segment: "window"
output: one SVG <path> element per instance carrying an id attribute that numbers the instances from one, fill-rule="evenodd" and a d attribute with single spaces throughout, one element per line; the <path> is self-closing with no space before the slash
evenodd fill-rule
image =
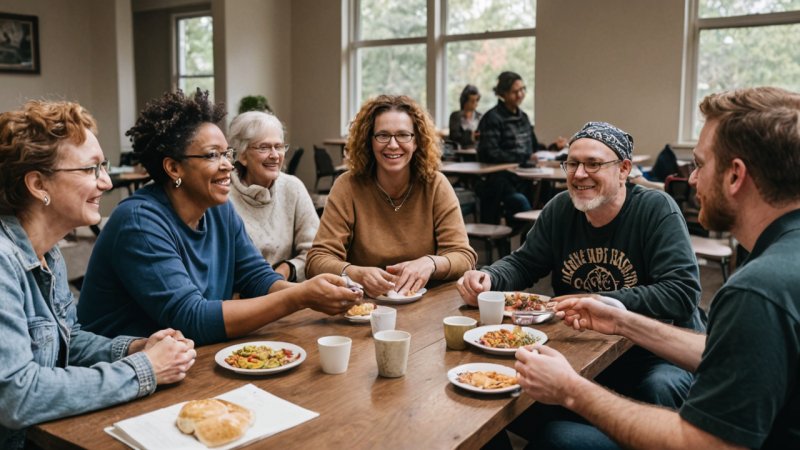
<path id="1" fill-rule="evenodd" d="M 683 140 L 692 141 L 697 139 L 702 123 L 697 105 L 708 94 L 730 89 L 766 85 L 776 86 L 800 92 L 800 0 L 762 0 L 755 2 L 748 0 L 692 0 L 689 6 L 690 21 L 694 26 L 688 40 L 685 102 L 681 136 Z"/>
<path id="2" fill-rule="evenodd" d="M 208 90 L 212 99 L 214 95 L 213 48 L 213 21 L 211 15 L 196 15 L 192 16 L 175 16 L 176 41 L 174 81 L 174 87 L 181 89 L 184 93 L 193 94 L 198 87 L 202 90 Z"/>
<path id="3" fill-rule="evenodd" d="M 492 89 L 500 72 L 510 70 L 519 73 L 526 82 L 529 91 L 521 108 L 533 119 L 533 99 L 535 44 L 535 0 L 350 0 L 349 56 L 348 60 L 347 117 L 353 117 L 365 99 L 381 93 L 409 95 L 427 108 L 440 126 L 446 126 L 450 112 L 459 109 L 459 95 L 466 84 L 476 84 L 483 96 L 478 110 L 485 111 L 495 105 Z"/>

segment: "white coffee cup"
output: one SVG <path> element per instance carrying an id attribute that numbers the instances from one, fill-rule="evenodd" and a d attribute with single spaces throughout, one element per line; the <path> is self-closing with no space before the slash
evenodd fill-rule
<path id="1" fill-rule="evenodd" d="M 393 308 L 382 306 L 380 306 L 371 312 L 370 319 L 373 337 L 377 332 L 389 330 L 395 330 L 397 311 Z"/>
<path id="2" fill-rule="evenodd" d="M 318 347 L 320 358 L 321 367 L 324 372 L 330 374 L 340 374 L 346 372 L 348 365 L 352 342 L 351 338 L 343 336 L 327 336 L 317 339 Z"/>
<path id="3" fill-rule="evenodd" d="M 503 292 L 491 291 L 479 293 L 478 300 L 480 315 L 480 321 L 482 325 L 494 325 L 502 323 L 503 315 L 505 304 L 505 296 Z"/>
<path id="4" fill-rule="evenodd" d="M 374 336 L 375 352 L 379 375 L 385 377 L 401 377 L 406 373 L 410 344 L 410 333 L 404 331 L 394 330 L 378 331 Z"/>

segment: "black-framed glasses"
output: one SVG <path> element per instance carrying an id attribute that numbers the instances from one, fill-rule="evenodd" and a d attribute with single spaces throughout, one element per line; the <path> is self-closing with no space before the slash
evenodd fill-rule
<path id="1" fill-rule="evenodd" d="M 568 174 L 575 173 L 582 164 L 586 173 L 596 173 L 604 167 L 622 162 L 622 160 L 616 160 L 603 162 L 591 161 L 587 162 L 583 162 L 572 160 L 562 161 L 560 165 L 563 171 Z"/>
<path id="2" fill-rule="evenodd" d="M 203 159 L 209 162 L 214 162 L 221 163 L 223 157 L 232 163 L 235 159 L 236 155 L 236 150 L 230 147 L 222 152 L 215 150 L 213 150 L 201 155 L 183 155 L 183 158 L 192 158 Z"/>
<path id="3" fill-rule="evenodd" d="M 382 143 L 389 143 L 393 137 L 399 143 L 409 143 L 414 137 L 414 133 L 404 132 L 394 134 L 384 133 L 376 133 L 373 137 L 377 142 Z"/>
<path id="4" fill-rule="evenodd" d="M 110 168 L 110 163 L 107 159 L 95 165 L 76 168 L 61 168 L 53 169 L 54 172 L 59 172 L 63 171 L 68 172 L 77 171 L 81 171 L 87 174 L 94 173 L 95 179 L 99 179 L 101 172 L 101 168 L 107 174 Z"/>
<path id="5" fill-rule="evenodd" d="M 261 144 L 257 146 L 252 145 L 247 147 L 258 152 L 264 154 L 274 151 L 280 153 L 286 153 L 291 145 L 289 144 Z"/>

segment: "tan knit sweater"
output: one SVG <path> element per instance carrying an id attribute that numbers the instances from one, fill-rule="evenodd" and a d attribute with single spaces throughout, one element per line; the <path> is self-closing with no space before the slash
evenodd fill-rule
<path id="1" fill-rule="evenodd" d="M 450 271 L 443 279 L 456 279 L 475 265 L 477 256 L 474 250 L 470 247 L 457 197 L 446 177 L 439 172 L 431 183 L 415 181 L 410 195 L 397 213 L 378 188 L 371 177 L 357 178 L 348 172 L 338 178 L 332 188 L 326 204 L 317 235 L 307 257 L 306 272 L 309 278 L 321 273 L 340 274 L 347 263 L 358 265 L 384 268 L 389 265 L 416 259 L 426 254 L 444 256 L 450 261 Z"/>

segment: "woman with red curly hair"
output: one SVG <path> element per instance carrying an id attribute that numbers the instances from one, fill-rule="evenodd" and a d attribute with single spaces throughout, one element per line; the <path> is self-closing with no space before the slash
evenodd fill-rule
<path id="1" fill-rule="evenodd" d="M 465 271 L 474 267 L 477 256 L 469 244 L 457 198 L 449 182 L 438 170 L 440 159 L 439 142 L 432 119 L 415 101 L 406 96 L 382 95 L 366 101 L 352 123 L 347 145 L 350 170 L 337 179 L 331 190 L 314 244 L 308 255 L 306 269 L 308 277 L 323 273 L 343 274 L 363 285 L 367 295 L 374 297 L 392 290 L 402 295 L 419 290 L 431 279 L 440 280 L 456 279 Z"/>

